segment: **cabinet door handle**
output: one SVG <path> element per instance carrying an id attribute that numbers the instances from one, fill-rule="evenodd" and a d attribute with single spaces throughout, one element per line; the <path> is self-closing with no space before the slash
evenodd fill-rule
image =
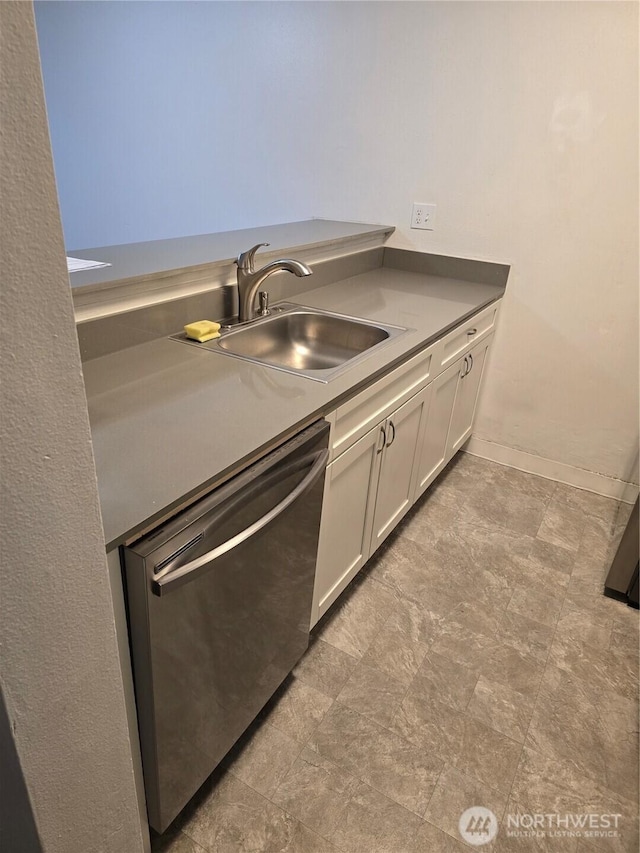
<path id="1" fill-rule="evenodd" d="M 395 426 L 392 421 L 389 421 L 389 426 L 392 431 L 392 435 L 391 438 L 386 441 L 386 445 L 384 446 L 389 447 L 394 442 L 396 435 L 396 430 Z"/>
<path id="2" fill-rule="evenodd" d="M 470 360 L 468 372 L 466 373 L 470 373 L 473 367 L 473 356 L 470 352 L 468 356 Z"/>
<path id="3" fill-rule="evenodd" d="M 472 328 L 468 330 L 467 331 L 467 336 L 471 337 L 477 333 L 477 328 Z"/>
<path id="4" fill-rule="evenodd" d="M 386 444 L 386 429 L 383 423 L 380 428 L 380 433 L 382 437 L 382 443 L 378 445 L 377 450 L 376 448 L 376 453 L 381 453 L 384 448 Z"/>
<path id="5" fill-rule="evenodd" d="M 468 356 L 465 356 L 463 360 L 464 362 L 464 366 L 460 375 L 462 379 L 466 376 L 469 371 L 469 367 Z"/>

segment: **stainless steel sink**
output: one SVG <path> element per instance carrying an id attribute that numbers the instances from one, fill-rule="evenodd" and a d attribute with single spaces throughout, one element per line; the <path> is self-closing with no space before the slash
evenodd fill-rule
<path id="1" fill-rule="evenodd" d="M 392 326 L 288 303 L 282 303 L 273 308 L 270 316 L 257 319 L 245 325 L 233 327 L 221 333 L 221 337 L 206 344 L 195 344 L 231 356 L 321 381 L 327 382 L 341 371 L 406 331 L 404 327 Z"/>

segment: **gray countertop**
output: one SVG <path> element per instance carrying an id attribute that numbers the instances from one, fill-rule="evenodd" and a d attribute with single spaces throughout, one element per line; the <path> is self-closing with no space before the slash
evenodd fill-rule
<path id="1" fill-rule="evenodd" d="M 105 536 L 108 549 L 131 539 L 167 517 L 172 511 L 197 497 L 304 424 L 331 411 L 337 403 L 484 306 L 504 295 L 504 284 L 482 283 L 383 267 L 292 297 L 290 301 L 412 329 L 325 384 L 163 338 L 86 362 L 84 369 Z"/>

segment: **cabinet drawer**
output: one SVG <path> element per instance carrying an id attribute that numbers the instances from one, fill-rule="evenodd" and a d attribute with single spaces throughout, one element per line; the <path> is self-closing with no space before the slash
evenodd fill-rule
<path id="1" fill-rule="evenodd" d="M 434 363 L 438 360 L 435 355 L 439 342 L 422 351 L 338 408 L 330 419 L 333 425 L 330 452 L 330 459 L 336 458 L 356 441 L 429 382 L 432 377 Z"/>
<path id="2" fill-rule="evenodd" d="M 447 334 L 442 340 L 440 353 L 441 359 L 439 367 L 442 371 L 453 363 L 474 344 L 494 328 L 497 318 L 500 302 L 495 302 L 490 305 Z"/>

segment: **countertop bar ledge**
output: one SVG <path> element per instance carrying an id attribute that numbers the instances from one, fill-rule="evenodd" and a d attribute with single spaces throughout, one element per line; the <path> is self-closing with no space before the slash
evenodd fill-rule
<path id="1" fill-rule="evenodd" d="M 395 229 L 391 226 L 312 219 L 304 221 L 217 233 L 112 246 L 67 250 L 70 257 L 106 263 L 110 266 L 70 273 L 70 277 L 76 320 L 81 323 L 229 285 L 236 279 L 235 260 L 240 253 L 259 243 L 270 243 L 269 247 L 259 251 L 260 265 L 288 254 L 306 263 L 315 263 L 382 246 Z"/>

